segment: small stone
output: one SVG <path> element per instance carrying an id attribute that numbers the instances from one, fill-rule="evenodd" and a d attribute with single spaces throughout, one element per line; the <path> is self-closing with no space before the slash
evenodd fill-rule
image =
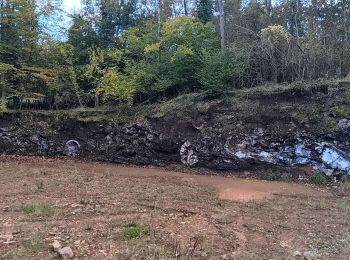
<path id="1" fill-rule="evenodd" d="M 302 255 L 300 251 L 294 251 L 293 254 L 294 257 L 301 257 Z"/>
<path id="2" fill-rule="evenodd" d="M 54 251 L 57 252 L 61 249 L 61 243 L 60 245 L 59 241 L 55 240 L 54 241 L 52 245 Z"/>
<path id="3" fill-rule="evenodd" d="M 304 259 L 309 260 L 313 257 L 312 256 L 311 252 L 307 251 L 306 251 L 303 253 Z"/>
<path id="4" fill-rule="evenodd" d="M 78 208 L 84 206 L 80 204 L 75 204 L 77 203 L 71 205 L 72 208 Z"/>
<path id="5" fill-rule="evenodd" d="M 58 252 L 60 256 L 64 259 L 69 259 L 73 258 L 74 254 L 71 248 L 69 247 L 65 247 L 61 249 Z"/>

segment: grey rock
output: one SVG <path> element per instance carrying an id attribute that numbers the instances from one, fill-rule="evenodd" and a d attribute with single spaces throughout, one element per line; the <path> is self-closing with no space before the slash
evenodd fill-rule
<path id="1" fill-rule="evenodd" d="M 344 152 L 334 147 L 328 146 L 324 149 L 324 150 L 321 158 L 324 164 L 332 169 L 339 170 L 343 171 L 349 174 L 350 174 L 350 156 Z"/>
<path id="2" fill-rule="evenodd" d="M 340 129 L 343 133 L 349 133 L 350 129 L 350 120 L 346 119 L 341 119 L 338 123 L 338 125 Z"/>
<path id="3" fill-rule="evenodd" d="M 312 253 L 308 251 L 305 251 L 303 254 L 305 260 L 311 260 L 312 258 Z"/>
<path id="4" fill-rule="evenodd" d="M 299 251 L 294 251 L 293 254 L 294 257 L 302 257 L 302 253 Z"/>
<path id="5" fill-rule="evenodd" d="M 66 142 L 64 150 L 64 154 L 68 156 L 76 157 L 77 156 L 79 151 L 81 147 L 80 143 L 78 141 L 74 140 L 70 140 Z"/>
<path id="6" fill-rule="evenodd" d="M 71 248 L 69 247 L 65 247 L 61 249 L 58 252 L 60 256 L 64 259 L 69 259 L 73 258 L 74 254 Z"/>
<path id="7" fill-rule="evenodd" d="M 53 250 L 56 252 L 58 252 L 62 247 L 60 243 L 58 242 L 60 241 L 54 240 L 53 244 L 52 245 Z"/>
<path id="8" fill-rule="evenodd" d="M 195 165 L 199 162 L 199 158 L 198 157 L 195 153 L 190 142 L 188 141 L 186 141 L 181 147 L 180 151 L 181 161 L 184 165 L 190 166 L 194 166 Z"/>

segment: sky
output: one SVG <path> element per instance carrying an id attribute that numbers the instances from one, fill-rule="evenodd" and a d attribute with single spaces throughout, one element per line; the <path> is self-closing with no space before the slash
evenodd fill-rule
<path id="1" fill-rule="evenodd" d="M 81 5 L 80 4 L 80 0 L 63 0 L 63 8 L 66 12 L 71 13 L 75 12 L 73 11 L 78 11 Z"/>

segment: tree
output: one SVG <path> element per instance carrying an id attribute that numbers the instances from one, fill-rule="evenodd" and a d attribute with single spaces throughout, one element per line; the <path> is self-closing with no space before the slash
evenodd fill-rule
<path id="1" fill-rule="evenodd" d="M 135 92 L 135 83 L 131 80 L 122 74 L 118 72 L 116 68 L 109 68 L 104 75 L 101 80 L 96 91 L 97 95 L 101 95 L 104 100 L 111 100 L 115 99 L 125 103 L 132 106 Z"/>
<path id="2" fill-rule="evenodd" d="M 196 4 L 196 15 L 201 22 L 205 24 L 206 23 L 212 20 L 213 12 L 213 1 L 211 0 L 198 0 Z"/>
<path id="3" fill-rule="evenodd" d="M 239 53 L 234 49 L 226 49 L 222 51 L 203 51 L 201 56 L 202 64 L 197 74 L 198 79 L 202 86 L 202 89 L 209 94 L 221 94 L 226 92 L 232 90 L 238 86 L 239 79 L 244 69 L 245 65 Z"/>

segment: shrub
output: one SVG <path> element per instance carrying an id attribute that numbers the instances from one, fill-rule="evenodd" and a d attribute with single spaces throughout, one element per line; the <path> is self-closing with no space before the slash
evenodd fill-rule
<path id="1" fill-rule="evenodd" d="M 323 172 L 319 171 L 315 172 L 310 178 L 309 181 L 314 184 L 321 185 L 323 185 L 327 183 L 327 179 Z"/>

